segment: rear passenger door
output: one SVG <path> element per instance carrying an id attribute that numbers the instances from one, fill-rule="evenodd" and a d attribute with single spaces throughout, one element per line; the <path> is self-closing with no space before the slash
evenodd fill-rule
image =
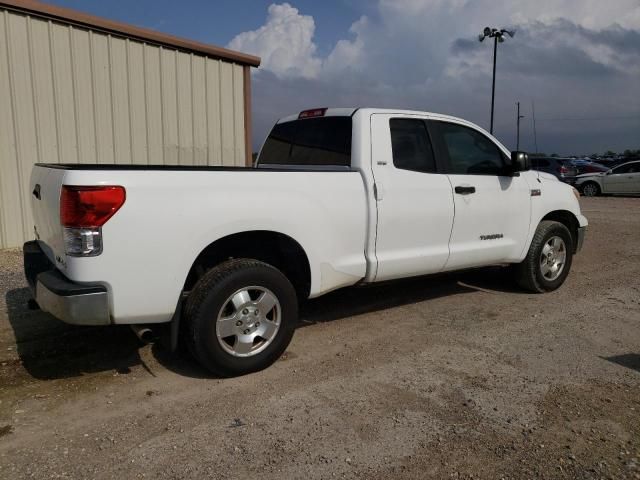
<path id="1" fill-rule="evenodd" d="M 491 138 L 473 127 L 456 122 L 430 121 L 429 128 L 435 141 L 437 155 L 444 168 L 443 172 L 448 174 L 454 192 L 455 218 L 449 244 L 450 254 L 445 269 L 452 270 L 518 260 L 528 237 L 530 222 L 531 189 L 523 175 L 510 176 L 506 155 Z"/>
<path id="2" fill-rule="evenodd" d="M 372 170 L 375 183 L 375 198 L 377 209 L 376 244 L 377 269 L 375 280 L 379 281 L 402 277 L 439 272 L 443 269 L 449 255 L 448 244 L 454 217 L 452 189 L 448 177 L 438 171 L 431 140 L 423 117 L 415 116 L 384 114 L 375 114 L 371 116 Z"/>

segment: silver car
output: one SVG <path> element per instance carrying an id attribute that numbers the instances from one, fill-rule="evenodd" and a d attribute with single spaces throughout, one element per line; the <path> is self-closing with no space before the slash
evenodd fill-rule
<path id="1" fill-rule="evenodd" d="M 617 166 L 605 172 L 583 174 L 576 177 L 575 187 L 579 189 L 584 196 L 595 196 L 601 194 L 640 194 L 640 161 L 632 161 Z"/>

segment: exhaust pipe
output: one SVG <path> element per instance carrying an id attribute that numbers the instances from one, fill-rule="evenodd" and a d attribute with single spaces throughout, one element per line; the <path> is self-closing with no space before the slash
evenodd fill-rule
<path id="1" fill-rule="evenodd" d="M 145 343 L 149 343 L 153 342 L 156 338 L 156 336 L 152 329 L 145 325 L 130 325 L 132 330 L 141 341 Z"/>

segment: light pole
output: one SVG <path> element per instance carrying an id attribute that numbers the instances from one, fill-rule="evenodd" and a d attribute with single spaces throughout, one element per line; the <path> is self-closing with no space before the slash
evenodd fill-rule
<path id="1" fill-rule="evenodd" d="M 517 102 L 517 142 L 516 151 L 519 151 L 520 127 L 520 119 L 525 117 L 523 116 L 525 115 L 520 115 L 520 102 Z"/>
<path id="2" fill-rule="evenodd" d="M 493 62 L 492 98 L 491 105 L 491 112 L 490 133 L 493 134 L 494 112 L 495 86 L 496 74 L 496 66 L 497 44 L 505 41 L 505 33 L 511 37 L 515 36 L 515 31 L 511 31 L 504 29 L 500 29 L 485 27 L 482 33 L 478 37 L 480 42 L 484 41 L 485 38 L 489 37 L 494 39 Z"/>

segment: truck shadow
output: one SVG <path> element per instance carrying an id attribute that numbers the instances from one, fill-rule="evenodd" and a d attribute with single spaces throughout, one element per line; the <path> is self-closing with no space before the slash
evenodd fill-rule
<path id="1" fill-rule="evenodd" d="M 13 330 L 17 352 L 21 365 L 31 377 L 42 380 L 48 380 L 77 377 L 87 374 L 111 371 L 127 374 L 132 367 L 141 365 L 148 369 L 139 355 L 142 345 L 128 326 L 82 327 L 68 325 L 41 311 L 27 309 L 27 303 L 31 295 L 28 288 L 20 288 L 7 291 L 5 297 L 9 322 Z M 506 269 L 495 267 L 440 275 L 407 279 L 367 286 L 341 289 L 316 299 L 306 301 L 301 305 L 299 328 L 319 323 L 335 321 L 358 315 L 426 301 L 435 298 L 478 291 L 503 292 L 520 292 L 514 285 Z M 153 357 L 164 367 L 177 374 L 195 378 L 212 378 L 209 374 L 184 352 L 173 354 L 157 343 L 152 346 Z"/>
<path id="2" fill-rule="evenodd" d="M 442 297 L 482 291 L 498 293 L 524 293 L 514 283 L 508 269 L 499 267 L 485 268 L 452 273 L 405 279 L 359 287 L 350 287 L 334 291 L 321 297 L 303 302 L 300 306 L 300 320 L 298 329 L 315 324 L 342 320 L 357 315 L 381 311 L 405 305 L 414 304 Z M 196 378 L 212 378 L 211 374 L 206 371 L 185 353 L 181 356 L 173 355 L 159 345 L 154 345 L 153 352 L 156 359 L 166 368 L 180 375 Z M 283 358 L 287 358 L 286 352 Z"/>
<path id="3" fill-rule="evenodd" d="M 436 298 L 478 291 L 486 291 L 522 293 L 514 284 L 507 269 L 499 267 L 491 267 L 481 269 L 411 278 L 338 290 L 316 299 L 308 300 L 301 305 L 300 320 L 302 326 L 336 320 L 367 313 L 384 310 L 404 305 L 426 301 Z"/>
<path id="4" fill-rule="evenodd" d="M 31 377 L 42 380 L 50 380 L 64 378 L 77 377 L 87 374 L 113 370 L 120 373 L 128 373 L 131 367 L 141 364 L 139 353 L 140 343 L 127 326 L 83 327 L 68 325 L 48 314 L 38 310 L 30 310 L 27 305 L 31 295 L 29 288 L 17 288 L 9 291 L 4 295 L 9 322 L 13 330 L 19 362 Z"/>
<path id="5" fill-rule="evenodd" d="M 630 369 L 640 373 L 640 354 L 627 353 L 629 354 L 625 354 L 607 357 L 600 357 L 603 359 L 619 365 Z"/>

